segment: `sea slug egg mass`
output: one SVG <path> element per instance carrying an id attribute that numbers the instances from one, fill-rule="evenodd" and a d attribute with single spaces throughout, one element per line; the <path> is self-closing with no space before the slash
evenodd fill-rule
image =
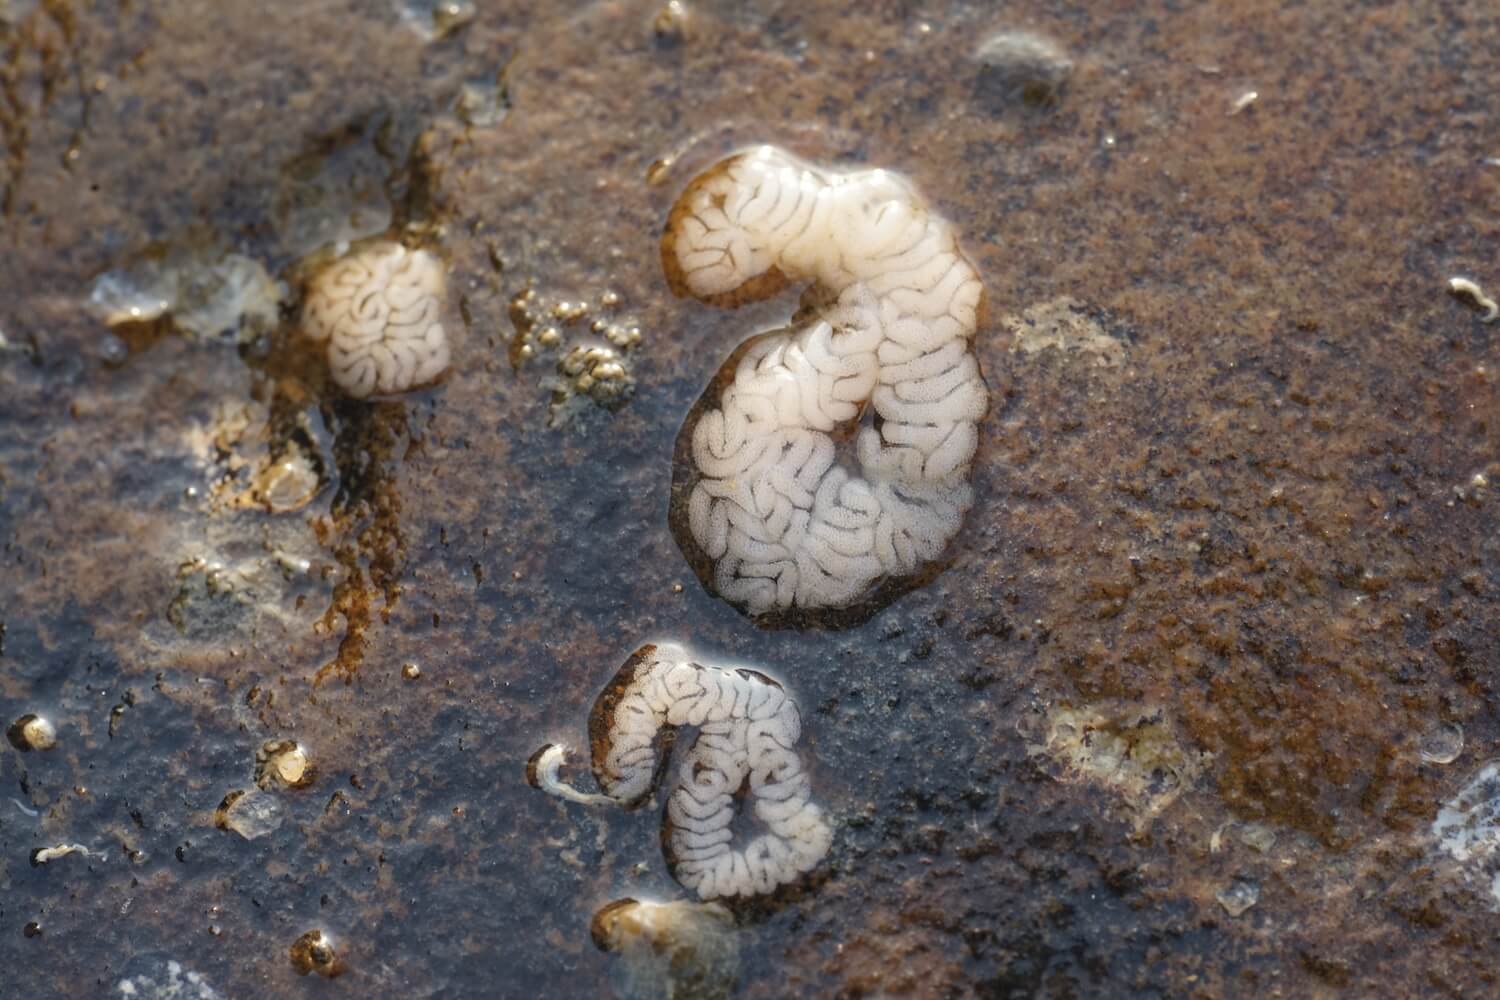
<path id="1" fill-rule="evenodd" d="M 674 469 L 672 524 L 680 545 L 706 586 L 753 616 L 881 604 L 881 585 L 913 577 L 941 554 L 958 530 L 974 496 L 968 478 L 989 396 L 971 345 L 984 292 L 976 272 L 963 256 L 950 223 L 932 212 L 908 182 L 884 170 L 835 171 L 815 168 L 774 147 L 763 146 L 724 161 L 692 181 L 672 210 L 662 242 L 663 266 L 675 291 L 716 305 L 733 306 L 774 293 L 789 284 L 809 285 L 792 326 L 753 337 L 732 354 L 688 417 L 679 437 Z M 835 442 L 856 428 L 857 471 L 843 466 Z"/>
<path id="2" fill-rule="evenodd" d="M 449 366 L 450 349 L 442 321 L 446 288 L 444 269 L 436 257 L 424 250 L 411 250 L 395 242 L 381 241 L 348 253 L 318 274 L 312 281 L 303 309 L 303 330 L 313 341 L 326 342 L 330 374 L 342 390 L 353 397 L 398 393 L 435 381 Z"/>
<path id="3" fill-rule="evenodd" d="M 562 782 L 557 772 L 565 751 L 557 745 L 544 746 L 528 766 L 528 781 L 547 792 L 584 805 L 612 801 L 630 808 L 647 800 L 659 785 L 675 727 L 696 726 L 698 733 L 682 760 L 666 807 L 661 840 L 672 876 L 703 899 L 764 894 L 793 881 L 816 866 L 831 846 L 832 832 L 821 807 L 811 801 L 810 781 L 795 747 L 800 737 L 800 715 L 796 704 L 779 683 L 760 672 L 742 667 L 719 668 L 694 662 L 680 646 L 646 644 L 629 659 L 594 704 L 589 722 L 593 774 L 604 796 L 583 793 Z M 736 836 L 733 826 L 745 790 L 761 829 L 755 836 Z"/>

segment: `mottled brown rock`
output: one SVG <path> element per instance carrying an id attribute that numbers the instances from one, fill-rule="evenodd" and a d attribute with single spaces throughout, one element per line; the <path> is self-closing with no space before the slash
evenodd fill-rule
<path id="1" fill-rule="evenodd" d="M 45 755 L 0 746 L 0 963 L 31 996 L 107 993 L 135 956 L 168 954 L 228 996 L 600 994 L 613 958 L 590 945 L 590 918 L 607 900 L 672 893 L 667 876 L 631 869 L 652 852 L 653 817 L 574 818 L 518 780 L 533 747 L 573 728 L 621 659 L 648 636 L 679 636 L 727 656 L 779 665 L 802 699 L 812 778 L 838 826 L 825 880 L 744 919 L 740 995 L 1487 995 L 1500 954 L 1491 902 L 1429 844 L 1431 818 L 1500 742 L 1499 536 L 1500 330 L 1446 290 L 1455 275 L 1500 288 L 1493 98 L 1500 90 L 1500 11 L 1478 3 L 980 4 L 691 3 L 692 30 L 675 46 L 657 42 L 649 4 L 481 4 L 472 22 L 429 44 L 383 5 L 44 2 L 0 33 L 0 720 L 45 713 L 66 737 Z M 672 201 L 695 172 L 752 142 L 775 142 L 815 161 L 899 168 L 957 225 L 990 293 L 992 317 L 976 338 L 994 399 L 976 462 L 977 501 L 942 573 L 846 631 L 760 630 L 699 587 L 666 526 L 673 442 L 687 411 L 749 328 L 782 322 L 793 304 L 776 298 L 724 314 L 675 298 L 662 275 L 658 242 Z M 242 347 L 194 342 L 166 327 L 109 334 L 85 309 L 90 282 L 143 248 L 204 225 L 295 290 L 310 224 L 300 192 L 358 187 L 377 216 L 441 249 L 468 329 L 447 384 L 396 403 L 338 401 L 287 326 Z M 1210 761 L 1142 833 L 1107 784 L 1052 778 L 1015 726 L 1056 704 L 1137 706 Z M 549 303 L 619 290 L 641 327 L 629 403 L 548 429 L 548 366 L 511 367 L 507 305 L 527 286 Z M 254 403 L 266 455 L 294 436 L 326 485 L 299 511 L 213 504 L 212 484 L 238 464 L 202 443 L 221 406 Z M 256 747 L 292 732 L 315 753 L 321 777 L 306 793 L 280 795 L 286 822 L 252 842 L 211 827 L 225 790 L 250 784 Z M 976 45 L 1003 30 L 1051 38 L 1073 66 L 1049 104 L 987 100 Z M 1109 367 L 1062 347 L 1014 352 L 1002 320 L 1066 297 L 1118 344 Z M 326 929 L 348 969 L 336 984 L 297 975 L 287 950 L 310 926 Z M 465 82 L 502 73 L 509 110 L 496 125 L 473 125 L 451 110 Z M 1448 721 L 1464 727 L 1465 751 L 1450 765 L 1422 761 L 1420 735 Z M 1215 896 L 1240 877 L 1259 885 L 1255 906 L 1231 918 Z M 1214 833 L 1250 822 L 1276 831 L 1266 852 Z M 30 851 L 73 842 L 91 852 L 31 867 Z M 328 184 L 288 183 L 316 165 Z"/>

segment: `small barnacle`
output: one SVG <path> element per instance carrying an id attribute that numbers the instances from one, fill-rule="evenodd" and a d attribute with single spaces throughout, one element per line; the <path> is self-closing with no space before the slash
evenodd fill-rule
<path id="1" fill-rule="evenodd" d="M 1073 69 L 1073 62 L 1056 42 L 1042 35 L 1026 31 L 1002 31 L 987 38 L 977 49 L 975 57 L 982 67 L 979 82 L 980 91 L 1001 103 L 1008 103 L 1018 100 L 1035 108 L 1056 103 L 1064 84 Z"/>
<path id="2" fill-rule="evenodd" d="M 552 311 L 553 317 L 563 323 L 571 323 L 576 322 L 588 315 L 589 307 L 587 302 L 563 300 L 554 305 Z"/>
<path id="3" fill-rule="evenodd" d="M 1215 893 L 1215 898 L 1231 917 L 1239 917 L 1255 905 L 1259 898 L 1259 885 L 1254 880 L 1243 877 L 1235 877 L 1230 884 Z"/>
<path id="4" fill-rule="evenodd" d="M 303 788 L 311 784 L 316 778 L 316 770 L 303 747 L 294 740 L 271 740 L 262 744 L 256 755 L 255 782 L 262 789 L 269 790 L 279 785 L 294 788 Z"/>
<path id="5" fill-rule="evenodd" d="M 614 324 L 609 324 L 604 331 L 605 339 L 617 348 L 626 349 L 634 346 L 640 341 L 641 333 L 639 327 Z"/>
<path id="6" fill-rule="evenodd" d="M 1457 873 L 1465 881 L 1479 884 L 1487 888 L 1495 904 L 1500 904 L 1500 760 L 1493 759 L 1482 764 L 1459 790 L 1440 807 L 1430 829 L 1437 848 L 1457 863 Z"/>
<path id="7" fill-rule="evenodd" d="M 283 819 L 281 807 L 276 797 L 264 793 L 256 789 L 230 791 L 223 799 L 213 816 L 214 825 L 220 829 L 237 833 L 247 840 L 253 840 L 279 829 Z"/>
<path id="8" fill-rule="evenodd" d="M 648 166 L 645 176 L 646 184 L 653 186 L 659 185 L 667 180 L 676 161 L 675 157 L 668 156 L 655 160 Z"/>
<path id="9" fill-rule="evenodd" d="M 23 752 L 51 750 L 57 745 L 56 729 L 52 722 L 46 718 L 32 713 L 28 713 L 19 717 L 7 730 L 7 738 L 12 745 Z"/>
<path id="10" fill-rule="evenodd" d="M 311 458 L 299 447 L 289 446 L 277 460 L 264 463 L 257 469 L 251 485 L 251 494 L 269 513 L 286 513 L 302 509 L 316 496 L 321 484 L 317 468 Z"/>
<path id="11" fill-rule="evenodd" d="M 472 0 L 439 0 L 433 11 L 433 24 L 439 35 L 445 35 L 458 28 L 466 25 L 475 18 L 476 8 Z"/>
<path id="12" fill-rule="evenodd" d="M 552 423 L 556 425 L 570 400 L 576 395 L 585 395 L 601 406 L 612 409 L 624 404 L 633 395 L 635 384 L 620 354 L 608 347 L 576 345 L 559 359 L 557 365 L 559 379 L 551 405 Z"/>
<path id="13" fill-rule="evenodd" d="M 360 399 L 375 393 L 398 393 L 433 382 L 449 368 L 450 352 L 442 314 L 445 306 L 446 280 L 440 261 L 425 250 L 410 250 L 396 242 L 380 241 L 348 254 L 314 277 L 303 310 L 303 330 L 315 342 L 326 342 L 329 368 L 334 381 L 349 395 Z"/>
<path id="14" fill-rule="evenodd" d="M 545 745 L 528 761 L 527 780 L 535 787 L 582 805 L 614 802 L 630 809 L 650 799 L 661 781 L 677 727 L 696 726 L 697 734 L 680 762 L 663 821 L 661 844 L 673 877 L 704 899 L 765 894 L 796 880 L 816 866 L 828 852 L 833 833 L 821 807 L 811 801 L 811 783 L 795 748 L 801 733 L 800 710 L 781 684 L 756 669 L 700 665 L 674 644 L 644 645 L 628 659 L 592 706 L 589 724 L 593 776 L 604 794 L 582 793 L 561 780 L 559 772 L 567 751 L 559 745 Z M 732 827 L 739 812 L 751 811 L 764 829 L 756 835 L 736 838 Z"/>
<path id="15" fill-rule="evenodd" d="M 1464 728 L 1457 722 L 1439 722 L 1423 733 L 1418 742 L 1418 752 L 1421 760 L 1427 763 L 1446 764 L 1451 763 L 1461 755 L 1465 743 Z"/>
<path id="16" fill-rule="evenodd" d="M 454 100 L 454 112 L 466 124 L 477 127 L 486 127 L 499 124 L 509 112 L 511 105 L 506 78 L 506 68 L 502 68 L 498 73 L 469 80 L 462 83 Z M 492 244 L 489 249 L 490 261 L 497 273 L 503 271 L 503 264 Z"/>
<path id="17" fill-rule="evenodd" d="M 476 14 L 476 7 L 473 0 L 395 0 L 399 14 L 403 21 L 427 41 L 437 41 L 472 22 Z"/>
<path id="18" fill-rule="evenodd" d="M 688 40 L 690 28 L 690 14 L 686 4 L 678 0 L 667 0 L 652 18 L 652 30 L 658 42 L 664 45 L 675 45 Z"/>
<path id="19" fill-rule="evenodd" d="M 616 995 L 627 1000 L 667 997 L 691 997 L 706 1000 L 727 1000 L 733 993 L 739 971 L 739 952 L 733 916 L 722 904 L 678 900 L 663 902 L 625 898 L 608 903 L 591 918 L 590 934 L 597 947 L 618 957 L 618 964 L 611 968 L 610 977 Z"/>
<path id="20" fill-rule="evenodd" d="M 289 956 L 294 969 L 302 976 L 314 971 L 327 978 L 333 978 L 344 972 L 344 965 L 338 956 L 332 940 L 320 929 L 314 929 L 303 934 L 291 946 Z"/>

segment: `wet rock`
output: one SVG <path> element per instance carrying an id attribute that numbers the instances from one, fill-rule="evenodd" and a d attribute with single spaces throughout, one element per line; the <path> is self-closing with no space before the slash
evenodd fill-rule
<path id="1" fill-rule="evenodd" d="M 289 160 L 282 168 L 280 178 L 270 200 L 269 217 L 274 226 L 279 250 L 291 259 L 304 258 L 325 247 L 340 253 L 350 244 L 388 231 L 394 212 L 385 186 L 393 167 L 377 149 L 376 140 L 386 123 L 381 118 L 371 118 L 310 140 L 306 149 Z"/>
<path id="2" fill-rule="evenodd" d="M 41 0 L 0 0 L 0 24 L 14 25 L 21 21 L 35 10 Z"/>
<path id="3" fill-rule="evenodd" d="M 1431 822 L 1500 737 L 1494 513 L 1495 326 L 1444 291 L 1449 276 L 1469 275 L 1495 298 L 1493 231 L 1484 218 L 1500 175 L 1485 113 L 1500 85 L 1485 9 L 1473 4 L 1076 5 L 1005 16 L 974 2 L 924 8 L 820 3 L 768 7 L 699 0 L 686 44 L 654 43 L 651 4 L 499 5 L 429 46 L 376 4 L 18 3 L 25 19 L 6 35 L 0 190 L 8 248 L 0 265 L 0 626 L 0 728 L 45 705 L 63 739 L 52 754 L 0 753 L 0 882 L 6 882 L 0 968 L 22 968 L 39 997 L 111 991 L 134 942 L 201 941 L 213 966 L 177 951 L 230 997 L 270 992 L 604 994 L 620 960 L 581 941 L 581 926 L 603 900 L 660 889 L 617 817 L 559 831 L 557 808 L 514 779 L 520 760 L 585 707 L 625 634 L 674 628 L 737 657 L 783 663 L 805 700 L 820 792 L 841 826 L 826 876 L 749 917 L 740 995 L 1164 996 L 1489 994 L 1498 962 L 1488 867 L 1438 849 Z M 753 630 L 694 586 L 663 522 L 672 440 L 718 357 L 795 304 L 768 301 L 753 318 L 688 307 L 665 294 L 652 245 L 680 185 L 717 156 L 769 139 L 830 163 L 880 163 L 908 173 L 955 219 L 990 292 L 978 351 L 993 398 L 975 465 L 978 502 L 943 574 L 846 633 Z M 295 396 L 310 372 L 258 351 L 217 350 L 128 324 L 113 332 L 135 355 L 108 368 L 104 326 L 79 306 L 96 274 L 128 264 L 130 251 L 203 218 L 274 275 L 321 243 L 405 229 L 410 140 L 430 128 L 434 222 L 473 327 L 444 392 L 373 405 Z M 1214 752 L 1201 777 L 1136 838 L 1123 794 L 1027 751 L 1014 719 L 1031 694 L 1109 715 L 1160 707 L 1182 749 Z M 324 489 L 293 515 L 212 501 L 217 450 L 187 456 L 186 435 L 223 403 L 261 405 L 251 427 L 303 411 Z M 646 332 L 632 403 L 607 417 L 578 402 L 608 433 L 547 433 L 545 379 L 573 346 L 615 345 L 589 327 L 617 288 Z M 316 733 L 316 760 L 359 760 L 359 777 L 276 794 L 289 821 L 250 845 L 191 813 L 244 786 L 260 739 Z M 982 86 L 974 50 L 989 30 L 1022 24 L 1061 43 L 1075 66 L 1048 109 Z M 999 320 L 1067 294 L 1125 348 L 1119 368 L 1060 345 L 1015 355 Z M 252 606 L 181 634 L 161 617 L 191 556 L 265 574 Z M 369 940 L 372 960 L 337 982 L 295 981 L 286 950 L 319 911 Z M 558 341 L 517 369 L 508 364 L 507 301 L 531 273 Z M 497 128 L 454 120 L 454 93 L 505 61 L 514 106 Z M 29 869 L 30 850 L 63 841 L 146 852 L 126 873 L 78 855 Z M 1463 722 L 1466 752 L 1448 766 L 1421 760 L 1419 735 L 1447 719 Z M 1262 881 L 1256 907 L 1234 919 L 1212 898 L 1240 874 Z M 551 314 L 554 299 L 590 302 L 589 316 L 566 324 Z M 1278 833 L 1267 855 L 1242 841 L 1254 822 Z M 141 695 L 112 735 L 106 724 L 126 689 Z M 1226 114 L 1251 86 L 1254 108 Z"/>

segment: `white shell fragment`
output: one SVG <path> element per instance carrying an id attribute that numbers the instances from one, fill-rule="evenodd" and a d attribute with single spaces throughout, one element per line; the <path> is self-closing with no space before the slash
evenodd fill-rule
<path id="1" fill-rule="evenodd" d="M 790 282 L 811 285 L 791 326 L 752 338 L 733 354 L 688 417 L 679 437 L 672 514 L 679 541 L 705 585 L 751 614 L 846 608 L 868 601 L 879 583 L 913 576 L 943 553 L 973 501 L 969 475 L 989 397 L 971 343 L 983 294 L 977 273 L 961 254 L 950 223 L 931 212 L 909 183 L 886 170 L 819 170 L 774 147 L 763 146 L 725 161 L 692 182 L 673 209 L 663 241 L 663 263 L 675 291 L 729 307 L 773 293 Z M 856 430 L 857 470 L 840 463 L 837 442 Z M 872 406 L 873 421 L 858 426 Z"/>
<path id="2" fill-rule="evenodd" d="M 303 330 L 313 341 L 326 342 L 330 375 L 345 393 L 355 398 L 403 392 L 435 381 L 448 367 L 451 353 L 442 321 L 446 288 L 446 277 L 438 258 L 423 250 L 410 250 L 395 242 L 381 241 L 349 253 L 313 278 L 303 310 Z"/>
<path id="3" fill-rule="evenodd" d="M 133 1000 L 223 1000 L 223 996 L 199 973 L 163 953 L 149 952 L 133 957 L 126 965 L 123 976 L 116 982 L 111 996 Z"/>
<path id="4" fill-rule="evenodd" d="M 1470 300 L 1481 313 L 1480 320 L 1487 323 L 1500 319 L 1500 304 L 1488 296 L 1477 282 L 1463 277 L 1449 278 L 1448 285 L 1450 294 Z"/>
<path id="5" fill-rule="evenodd" d="M 73 854 L 80 854 L 87 857 L 93 854 L 89 849 L 82 845 L 74 843 L 65 843 L 50 847 L 37 849 L 32 851 L 30 858 L 31 865 L 35 867 L 49 863 L 54 860 Z"/>
<path id="6" fill-rule="evenodd" d="M 1441 807 L 1432 825 L 1432 833 L 1441 848 L 1458 861 L 1463 862 L 1490 857 L 1500 846 L 1500 760 L 1490 760 L 1480 767 L 1461 790 Z"/>
<path id="7" fill-rule="evenodd" d="M 831 846 L 832 832 L 821 807 L 811 801 L 810 782 L 795 747 L 800 735 L 800 715 L 796 705 L 778 682 L 752 669 L 710 667 L 692 661 L 681 647 L 665 644 L 644 646 L 629 659 L 595 703 L 589 719 L 593 772 L 604 796 L 581 793 L 562 783 L 556 773 L 564 752 L 557 746 L 542 747 L 527 767 L 531 784 L 576 802 L 613 801 L 629 808 L 648 800 L 660 782 L 672 728 L 693 725 L 699 732 L 680 763 L 663 821 L 662 844 L 673 877 L 704 899 L 763 894 L 792 882 L 817 865 Z M 732 827 L 745 789 L 750 811 L 764 830 L 751 837 L 737 837 Z"/>
<path id="8" fill-rule="evenodd" d="M 1431 833 L 1438 849 L 1456 862 L 1456 873 L 1464 883 L 1488 890 L 1492 909 L 1500 910 L 1500 759 L 1490 759 L 1479 766 L 1464 786 L 1441 806 L 1431 826 Z"/>

